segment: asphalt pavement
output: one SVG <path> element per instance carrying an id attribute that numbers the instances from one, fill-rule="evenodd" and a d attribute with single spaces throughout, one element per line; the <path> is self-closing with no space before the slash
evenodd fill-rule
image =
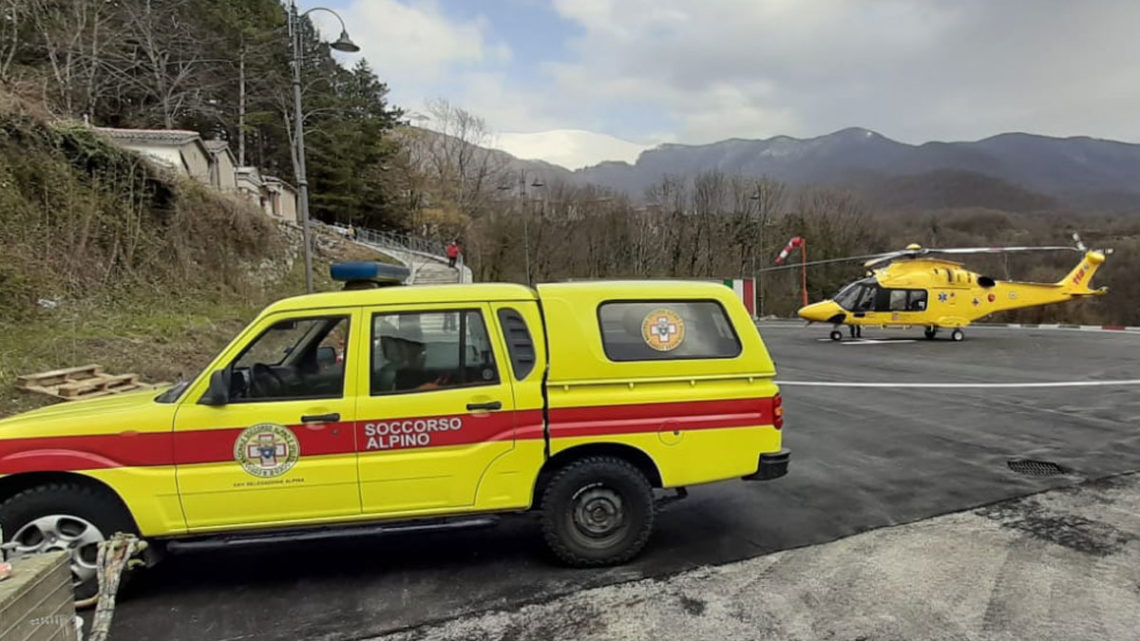
<path id="1" fill-rule="evenodd" d="M 865 330 L 863 341 L 826 342 L 826 328 L 767 322 L 760 329 L 777 363 L 786 406 L 785 444 L 794 451 L 789 476 L 769 483 L 730 482 L 691 488 L 690 498 L 666 509 L 644 555 L 625 567 L 596 571 L 562 569 L 546 554 L 532 518 L 513 517 L 494 529 L 435 535 L 377 537 L 349 542 L 273 545 L 251 550 L 185 554 L 139 576 L 116 612 L 113 638 L 212 641 L 233 640 L 360 639 L 490 610 L 512 610 L 593 587 L 676 574 L 688 570 L 831 541 L 869 530 L 976 507 L 1048 489 L 1140 469 L 1140 333 L 970 328 L 964 343 L 922 339 L 921 330 Z M 1009 460 L 1025 458 L 1056 463 L 1063 473 L 1041 478 L 1010 470 Z M 883 385 L 870 387 L 815 386 L 819 382 Z"/>
<path id="2" fill-rule="evenodd" d="M 664 578 L 653 578 L 576 592 L 543 603 L 461 617 L 380 637 L 375 641 L 660 641 L 664 640 L 769 641 L 1119 641 L 1136 639 L 1140 618 L 1140 474 L 1111 477 L 895 527 L 882 528 L 823 544 L 774 553 L 735 563 L 699 568 Z"/>

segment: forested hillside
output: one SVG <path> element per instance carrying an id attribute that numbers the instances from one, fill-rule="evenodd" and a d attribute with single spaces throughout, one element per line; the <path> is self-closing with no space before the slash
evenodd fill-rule
<path id="1" fill-rule="evenodd" d="M 43 104 L 50 115 L 107 127 L 189 129 L 207 138 L 227 139 L 241 165 L 251 165 L 293 181 L 291 63 L 285 8 L 275 0 L 0 0 L 0 88 Z M 387 103 L 387 89 L 362 58 L 348 69 L 338 64 L 308 21 L 303 31 L 303 82 L 312 215 L 325 220 L 351 221 L 374 227 L 400 227 L 408 217 L 388 196 L 394 192 L 383 168 L 395 150 L 383 137 L 400 121 L 401 111 Z"/>

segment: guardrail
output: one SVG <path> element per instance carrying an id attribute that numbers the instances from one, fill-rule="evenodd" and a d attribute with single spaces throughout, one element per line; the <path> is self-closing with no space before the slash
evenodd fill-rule
<path id="1" fill-rule="evenodd" d="M 381 231 L 356 226 L 356 239 L 379 246 L 395 249 L 402 249 L 430 254 L 442 257 L 446 256 L 446 245 L 441 242 L 397 232 Z M 348 236 L 349 226 L 338 223 L 327 225 Z"/>

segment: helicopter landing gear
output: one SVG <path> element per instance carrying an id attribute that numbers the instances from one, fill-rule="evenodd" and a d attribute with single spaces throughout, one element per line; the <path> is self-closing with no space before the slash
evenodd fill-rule
<path id="1" fill-rule="evenodd" d="M 843 336 L 841 332 L 837 329 L 830 332 L 829 336 L 832 341 L 841 341 Z"/>
<path id="2" fill-rule="evenodd" d="M 933 340 L 936 336 L 937 332 L 937 328 L 933 327 L 927 327 L 924 332 L 925 337 L 929 340 Z"/>
<path id="3" fill-rule="evenodd" d="M 960 342 L 964 340 L 964 333 L 961 329 L 955 328 L 950 335 L 952 341 L 956 342 Z"/>

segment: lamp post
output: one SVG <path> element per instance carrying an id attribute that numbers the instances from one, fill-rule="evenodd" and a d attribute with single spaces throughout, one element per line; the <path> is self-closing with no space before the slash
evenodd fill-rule
<path id="1" fill-rule="evenodd" d="M 524 253 L 527 282 L 528 286 L 533 284 L 531 272 L 529 249 L 529 236 L 528 221 L 529 215 L 526 208 L 526 190 L 527 184 L 525 170 L 520 170 L 518 182 L 520 202 L 520 212 L 523 216 L 524 230 Z M 536 176 L 530 186 L 537 189 L 546 186 Z M 498 186 L 499 190 L 511 190 L 512 186 L 508 184 Z"/>
<path id="2" fill-rule="evenodd" d="M 306 293 L 313 292 L 311 243 L 309 213 L 308 185 L 305 160 L 304 131 L 304 118 L 302 108 L 301 73 L 303 57 L 303 51 L 301 31 L 302 20 L 314 11 L 325 11 L 336 17 L 341 24 L 342 32 L 339 38 L 330 44 L 331 49 L 343 52 L 354 53 L 361 50 L 348 36 L 344 21 L 335 11 L 322 7 L 316 7 L 299 14 L 295 0 L 290 3 L 289 25 L 293 54 L 293 83 L 295 122 L 296 167 L 304 249 Z"/>
<path id="3" fill-rule="evenodd" d="M 764 211 L 763 189 L 757 183 L 756 191 L 751 197 L 752 200 L 757 201 L 759 222 L 760 222 L 758 243 L 760 246 L 760 254 L 764 256 L 764 227 L 767 223 Z M 757 272 L 755 265 L 755 248 L 750 252 L 751 264 L 751 268 L 755 279 L 756 277 L 755 290 L 757 294 L 758 302 L 757 317 L 763 318 L 764 301 L 765 297 L 763 290 L 763 272 Z"/>

